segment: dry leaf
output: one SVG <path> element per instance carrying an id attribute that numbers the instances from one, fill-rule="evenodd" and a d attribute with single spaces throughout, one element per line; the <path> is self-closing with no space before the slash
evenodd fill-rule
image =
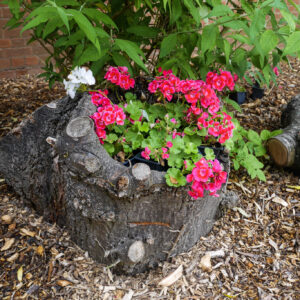
<path id="1" fill-rule="evenodd" d="M 19 256 L 19 255 L 20 254 L 16 253 L 14 254 L 6 260 L 9 262 L 12 262 L 16 260 Z"/>
<path id="2" fill-rule="evenodd" d="M 23 276 L 23 266 L 22 266 L 18 269 L 17 273 L 17 277 L 18 281 L 20 281 L 21 283 Z"/>
<path id="3" fill-rule="evenodd" d="M 177 179 L 171 176 L 169 176 L 169 178 L 172 184 L 173 184 L 177 185 L 178 183 Z"/>
<path id="4" fill-rule="evenodd" d="M 200 261 L 200 264 L 199 264 L 202 270 L 207 272 L 211 272 L 212 270 L 211 259 L 211 255 L 208 253 L 202 257 Z"/>
<path id="5" fill-rule="evenodd" d="M 1 251 L 5 251 L 9 249 L 13 244 L 15 240 L 14 238 L 5 238 L 5 243 L 1 249 L 0 250 Z"/>
<path id="6" fill-rule="evenodd" d="M 20 230 L 21 234 L 33 237 L 37 234 L 36 233 L 32 231 L 27 230 L 26 228 L 23 228 Z"/>
<path id="7" fill-rule="evenodd" d="M 5 224 L 11 224 L 12 220 L 12 216 L 8 215 L 3 215 L 1 218 L 2 222 Z"/>
<path id="8" fill-rule="evenodd" d="M 44 249 L 42 245 L 39 245 L 36 249 L 36 253 L 41 256 L 43 256 L 44 252 Z"/>
<path id="9" fill-rule="evenodd" d="M 288 205 L 288 203 L 284 200 L 281 198 L 277 196 L 276 196 L 271 200 L 274 202 L 280 204 L 285 207 L 289 206 Z"/>
<path id="10" fill-rule="evenodd" d="M 182 276 L 183 272 L 183 267 L 181 264 L 176 270 L 163 279 L 157 284 L 166 287 L 170 286 L 174 283 Z"/>
<path id="11" fill-rule="evenodd" d="M 57 280 L 56 282 L 59 286 L 64 287 L 69 286 L 67 285 L 71 285 L 73 284 L 69 281 L 65 280 Z"/>
<path id="12" fill-rule="evenodd" d="M 26 279 L 29 280 L 34 276 L 30 273 L 27 273 L 25 276 Z"/>
<path id="13" fill-rule="evenodd" d="M 11 231 L 15 229 L 16 227 L 16 223 L 13 223 L 8 226 L 8 230 Z"/>

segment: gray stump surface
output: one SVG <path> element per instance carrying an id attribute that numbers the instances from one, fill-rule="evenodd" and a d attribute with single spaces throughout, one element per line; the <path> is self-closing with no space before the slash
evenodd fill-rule
<path id="1" fill-rule="evenodd" d="M 101 145 L 94 131 L 93 121 L 88 117 L 96 110 L 88 95 L 82 95 L 72 99 L 67 97 L 38 109 L 25 121 L 0 141 L 0 171 L 7 181 L 23 199 L 26 203 L 31 205 L 48 219 L 66 226 L 73 240 L 90 254 L 96 260 L 108 265 L 115 264 L 118 270 L 131 274 L 141 272 L 167 258 L 189 250 L 200 238 L 211 230 L 222 200 L 229 201 L 223 185 L 219 198 L 208 196 L 196 201 L 191 199 L 187 193 L 187 188 L 171 188 L 165 184 L 164 172 L 153 171 L 145 164 L 137 164 L 132 167 L 126 167 L 110 157 Z M 229 162 L 223 162 L 225 171 L 229 171 Z"/>

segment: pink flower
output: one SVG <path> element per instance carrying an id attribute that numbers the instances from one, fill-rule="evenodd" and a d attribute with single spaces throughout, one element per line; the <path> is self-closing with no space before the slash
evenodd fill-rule
<path id="1" fill-rule="evenodd" d="M 173 143 L 169 141 L 166 143 L 167 148 L 168 147 L 169 148 L 173 147 Z"/>
<path id="2" fill-rule="evenodd" d="M 165 153 L 169 150 L 168 149 L 163 147 L 164 148 L 161 148 L 163 153 Z"/>
<path id="3" fill-rule="evenodd" d="M 227 81 L 227 80 L 226 76 L 219 75 L 215 75 L 212 80 L 212 86 L 215 90 L 222 91 L 226 85 Z"/>
<path id="4" fill-rule="evenodd" d="M 273 69 L 273 73 L 274 72 L 276 76 L 279 76 L 279 71 L 277 67 L 274 67 Z"/>
<path id="5" fill-rule="evenodd" d="M 159 73 L 163 72 L 162 71 L 162 67 L 159 67 L 158 70 Z"/>
<path id="6" fill-rule="evenodd" d="M 149 160 L 150 158 L 149 153 L 150 155 L 151 151 L 148 147 L 145 147 L 145 150 L 141 152 L 141 156 L 146 159 Z"/>
<path id="7" fill-rule="evenodd" d="M 177 122 L 175 118 L 173 118 L 169 121 L 172 122 L 174 124 L 178 123 Z"/>
<path id="8" fill-rule="evenodd" d="M 169 154 L 167 153 L 163 153 L 162 156 L 163 159 L 168 159 L 169 158 Z"/>
<path id="9" fill-rule="evenodd" d="M 234 74 L 234 77 L 233 78 L 235 83 L 238 79 L 238 75 L 236 74 Z"/>

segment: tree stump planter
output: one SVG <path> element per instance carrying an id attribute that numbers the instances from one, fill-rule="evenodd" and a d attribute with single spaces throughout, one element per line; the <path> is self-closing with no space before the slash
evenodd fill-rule
<path id="1" fill-rule="evenodd" d="M 39 108 L 34 114 L 0 141 L 0 171 L 7 181 L 24 200 L 28 204 L 33 205 L 35 209 L 49 220 L 57 222 L 60 226 L 66 226 L 72 238 L 78 245 L 87 250 L 92 258 L 108 265 L 115 265 L 116 269 L 129 274 L 141 272 L 163 260 L 188 250 L 204 235 L 210 231 L 218 214 L 221 202 L 234 200 L 231 195 L 225 194 L 226 186 L 223 185 L 219 198 L 208 196 L 196 201 L 190 199 L 185 188 L 170 188 L 165 184 L 164 172 L 153 171 L 146 164 L 138 163 L 131 167 L 127 167 L 110 157 L 101 145 L 94 131 L 94 123 L 89 117 L 96 109 L 87 94 L 73 99 L 67 97 Z M 224 158 L 223 164 L 225 171 L 229 172 L 229 160 Z"/>

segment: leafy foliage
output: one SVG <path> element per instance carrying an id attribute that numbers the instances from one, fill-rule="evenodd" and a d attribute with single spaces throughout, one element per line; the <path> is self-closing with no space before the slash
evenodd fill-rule
<path id="1" fill-rule="evenodd" d="M 76 66 L 87 65 L 98 79 L 102 77 L 105 65 L 126 65 L 133 76 L 142 71 L 152 73 L 157 65 L 165 69 L 172 68 L 174 73 L 181 77 L 200 78 L 204 79 L 208 71 L 222 68 L 237 74 L 241 79 L 249 67 L 253 66 L 260 72 L 255 74 L 258 80 L 268 83 L 275 78 L 272 69 L 281 60 L 287 60 L 287 55 L 300 54 L 300 40 L 299 19 L 291 13 L 285 0 L 251 1 L 235 1 L 207 0 L 129 0 L 125 1 L 119 0 L 106 1 L 92 0 L 49 0 L 45 1 L 6 0 L 1 2 L 8 4 L 13 16 L 7 24 L 7 28 L 23 27 L 22 31 L 31 29 L 32 36 L 29 42 L 36 41 L 40 42 L 50 55 L 45 62 L 44 75 L 51 85 L 55 80 L 61 80 Z M 288 2 L 300 12 L 299 6 L 290 0 Z M 277 21 L 274 11 L 281 13 L 281 18 Z"/>

